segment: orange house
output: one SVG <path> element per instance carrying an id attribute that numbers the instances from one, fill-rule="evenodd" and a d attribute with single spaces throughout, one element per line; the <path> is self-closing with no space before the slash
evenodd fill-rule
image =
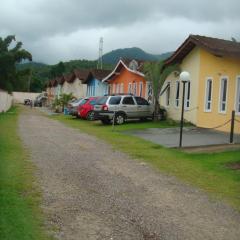
<path id="1" fill-rule="evenodd" d="M 143 97 L 150 101 L 152 101 L 152 90 L 151 83 L 145 79 L 145 76 L 142 71 L 143 66 L 143 62 L 142 61 L 134 60 L 126 60 L 120 59 L 115 68 L 107 77 L 102 80 L 109 83 L 109 94 L 128 94 L 130 93 L 134 95 Z"/>

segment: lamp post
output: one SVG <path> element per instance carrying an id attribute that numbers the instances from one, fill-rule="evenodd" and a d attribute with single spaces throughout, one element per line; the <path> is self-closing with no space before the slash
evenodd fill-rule
<path id="1" fill-rule="evenodd" d="M 183 129 L 184 113 L 185 97 L 185 87 L 186 83 L 190 81 L 190 74 L 188 72 L 184 71 L 180 73 L 180 79 L 183 84 L 182 102 L 181 118 L 180 125 L 180 131 L 179 148 L 183 147 L 182 146 L 182 133 Z"/>

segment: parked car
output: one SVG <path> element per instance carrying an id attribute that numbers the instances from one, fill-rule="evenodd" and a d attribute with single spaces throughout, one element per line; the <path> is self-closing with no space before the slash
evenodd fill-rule
<path id="1" fill-rule="evenodd" d="M 78 98 L 80 99 L 76 99 L 68 103 L 68 104 L 67 108 L 70 115 L 74 116 L 78 116 L 78 107 L 81 103 L 83 99 L 84 98 Z"/>
<path id="2" fill-rule="evenodd" d="M 78 117 L 89 120 L 91 120 L 91 121 L 95 119 L 94 109 L 94 105 L 95 105 L 98 98 L 99 97 L 91 97 L 87 98 L 84 98 L 80 105 L 78 107 Z"/>
<path id="3" fill-rule="evenodd" d="M 30 105 L 31 104 L 31 100 L 29 99 L 24 99 L 24 105 Z"/>
<path id="4" fill-rule="evenodd" d="M 114 119 L 115 123 L 118 124 L 122 124 L 124 123 L 126 119 L 143 119 L 152 118 L 154 109 L 153 110 L 153 105 L 151 104 L 145 99 L 141 97 L 130 95 L 112 95 L 110 96 L 106 96 L 99 98 L 95 106 L 94 105 L 95 118 L 101 120 L 103 124 L 108 124 Z"/>
<path id="5" fill-rule="evenodd" d="M 39 107 L 41 107 L 46 103 L 47 99 L 47 94 L 45 93 L 40 93 L 42 94 L 38 95 L 34 101 L 34 106 Z"/>

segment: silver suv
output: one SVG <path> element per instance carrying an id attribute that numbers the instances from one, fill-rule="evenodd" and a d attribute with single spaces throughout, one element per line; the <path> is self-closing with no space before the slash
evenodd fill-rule
<path id="1" fill-rule="evenodd" d="M 111 95 L 113 96 L 108 96 L 100 97 L 97 102 L 95 106 L 94 105 L 95 118 L 102 121 L 102 123 L 107 124 L 109 124 L 113 119 L 115 123 L 120 125 L 124 123 L 126 119 L 143 119 L 152 118 L 153 116 L 153 107 L 148 101 L 141 97 L 130 95 Z"/>

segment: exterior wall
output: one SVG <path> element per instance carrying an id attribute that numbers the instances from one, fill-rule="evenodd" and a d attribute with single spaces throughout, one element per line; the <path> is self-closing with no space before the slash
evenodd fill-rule
<path id="1" fill-rule="evenodd" d="M 13 101 L 13 96 L 4 91 L 0 90 L 0 113 L 8 111 L 12 105 Z"/>
<path id="2" fill-rule="evenodd" d="M 108 84 L 97 79 L 93 78 L 94 79 L 89 80 L 87 86 L 87 96 L 102 96 L 106 94 L 108 94 Z"/>
<path id="3" fill-rule="evenodd" d="M 139 95 L 139 90 L 140 82 L 141 82 L 143 86 L 142 90 L 142 94 L 141 96 L 146 98 L 147 94 L 146 87 L 146 81 L 144 77 L 138 75 L 128 71 L 127 69 L 123 68 L 118 76 L 116 76 L 113 80 L 109 82 L 110 86 L 109 85 L 110 93 L 129 93 L 129 84 L 131 84 L 133 90 L 133 83 L 136 83 L 136 95 Z M 132 90 L 131 93 L 134 93 Z"/>
<path id="4" fill-rule="evenodd" d="M 199 109 L 197 117 L 197 125 L 201 127 L 209 127 L 209 128 L 221 125 L 230 119 L 231 119 L 231 112 L 235 109 L 237 82 L 236 80 L 237 76 L 240 76 L 240 60 L 227 58 L 228 57 L 217 57 L 203 50 L 200 51 L 201 61 L 201 65 L 199 91 L 198 101 L 199 103 Z M 221 77 L 228 77 L 227 96 L 227 104 L 226 113 L 219 113 L 220 93 L 220 87 Z M 206 78 L 212 78 L 212 82 L 213 86 L 212 91 L 212 106 L 210 112 L 205 112 L 205 102 L 206 82 Z M 235 121 L 235 132 L 240 134 L 240 123 Z M 217 129 L 230 132 L 230 124 L 227 125 Z M 240 115 L 236 115 L 236 119 L 240 122 Z"/>
<path id="5" fill-rule="evenodd" d="M 78 79 L 75 79 L 73 83 L 70 84 L 70 90 L 72 93 L 74 97 L 78 98 L 82 98 L 86 96 L 87 85 L 82 83 L 82 81 L 77 78 Z"/>
<path id="6" fill-rule="evenodd" d="M 13 99 L 14 103 L 22 103 L 22 104 L 24 103 L 24 99 L 36 100 L 35 99 L 40 93 L 23 92 L 13 92 L 12 95 L 13 95 Z"/>
<path id="7" fill-rule="evenodd" d="M 70 84 L 66 81 L 65 81 L 62 86 L 62 93 L 64 94 L 68 94 L 72 92 L 71 89 L 71 84 Z"/>
<path id="8" fill-rule="evenodd" d="M 86 96 L 87 86 L 86 84 L 82 84 L 82 81 L 77 78 L 77 79 L 73 80 L 75 81 L 71 83 L 66 82 L 66 81 L 64 82 L 61 89 L 61 93 L 68 94 L 72 93 L 74 97 L 79 98 L 87 97 Z"/>
<path id="9" fill-rule="evenodd" d="M 200 62 L 200 48 L 194 48 L 184 59 L 180 65 L 182 71 L 186 71 L 190 73 L 191 88 L 190 89 L 190 106 L 187 110 L 186 108 L 184 114 L 184 119 L 194 124 L 197 124 L 197 116 L 198 102 L 199 84 Z M 179 101 L 179 105 L 177 108 L 175 104 L 176 90 L 176 81 L 179 81 L 179 77 L 174 76 L 172 73 L 166 80 L 162 89 L 164 89 L 169 82 L 170 84 L 170 99 L 169 106 L 166 105 L 166 90 L 160 98 L 160 105 L 166 108 L 167 112 L 169 118 L 176 120 L 180 120 L 181 117 L 182 99 L 183 84 L 180 83 Z"/>

